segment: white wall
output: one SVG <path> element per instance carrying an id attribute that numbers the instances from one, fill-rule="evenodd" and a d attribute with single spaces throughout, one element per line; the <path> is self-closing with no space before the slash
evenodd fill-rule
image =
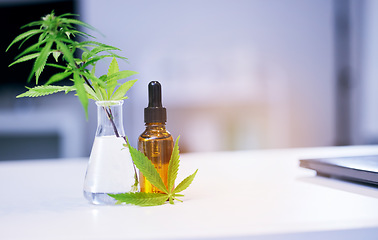
<path id="1" fill-rule="evenodd" d="M 323 146 L 334 144 L 334 87 L 333 10 L 332 1 L 294 0 L 275 1 L 271 0 L 252 1 L 246 0 L 204 0 L 185 1 L 161 0 L 157 1 L 97 0 L 81 0 L 79 4 L 82 19 L 99 29 L 106 37 L 99 37 L 100 41 L 119 47 L 123 50 L 122 54 L 129 58 L 130 64 L 123 63 L 121 68 L 139 71 L 138 82 L 130 92 L 130 98 L 125 105 L 125 130 L 127 135 L 136 142 L 137 137 L 143 130 L 143 109 L 147 104 L 147 85 L 150 80 L 159 80 L 163 85 L 163 103 L 168 109 L 168 127 L 174 136 L 181 134 L 185 149 L 189 151 L 202 151 L 281 147 Z M 106 72 L 106 65 L 97 70 Z"/>

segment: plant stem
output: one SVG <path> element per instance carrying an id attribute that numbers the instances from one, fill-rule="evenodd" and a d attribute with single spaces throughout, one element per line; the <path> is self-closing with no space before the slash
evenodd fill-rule
<path id="1" fill-rule="evenodd" d="M 120 137 L 119 133 L 115 124 L 114 121 L 112 113 L 110 107 L 109 108 L 109 112 L 104 106 L 103 108 L 105 111 L 111 123 L 116 136 L 116 137 Z M 132 162 L 133 164 L 134 173 L 136 177 L 136 180 L 138 176 L 137 174 L 136 167 L 134 163 L 135 162 Z M 124 140 L 126 144 L 128 144 L 127 140 L 125 136 L 121 136 Z"/>
<path id="2" fill-rule="evenodd" d="M 109 108 L 109 112 L 104 105 L 103 107 L 104 111 L 105 111 L 107 116 L 111 123 L 115 134 L 117 136 L 115 137 L 120 137 L 119 133 L 114 122 L 113 115 L 112 115 L 110 107 Z"/>

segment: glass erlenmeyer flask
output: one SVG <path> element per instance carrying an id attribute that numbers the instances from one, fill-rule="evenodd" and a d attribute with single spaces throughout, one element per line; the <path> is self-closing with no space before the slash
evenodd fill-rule
<path id="1" fill-rule="evenodd" d="M 87 200 L 94 204 L 115 204 L 117 201 L 106 194 L 114 194 L 127 192 L 131 191 L 134 183 L 134 172 L 133 163 L 128 148 L 124 146 L 125 142 L 122 116 L 122 108 L 123 101 L 96 101 L 98 121 L 96 134 L 90 157 L 84 182 L 84 195 Z"/>

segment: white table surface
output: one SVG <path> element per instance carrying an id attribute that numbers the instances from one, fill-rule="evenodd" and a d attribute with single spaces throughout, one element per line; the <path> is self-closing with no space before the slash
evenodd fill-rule
<path id="1" fill-rule="evenodd" d="M 378 188 L 314 176 L 314 171 L 299 168 L 298 159 L 302 157 L 333 156 L 365 154 L 378 154 L 378 146 L 357 146 L 353 147 L 339 147 L 208 153 L 182 154 L 178 180 L 199 169 L 196 179 L 184 193 L 183 203 L 169 204 L 155 207 L 121 206 L 99 206 L 88 204 L 82 195 L 82 185 L 88 159 L 72 159 L 34 160 L 10 162 L 0 162 L 0 239 L 47 239 L 51 240 L 68 239 L 265 239 L 378 239 Z"/>

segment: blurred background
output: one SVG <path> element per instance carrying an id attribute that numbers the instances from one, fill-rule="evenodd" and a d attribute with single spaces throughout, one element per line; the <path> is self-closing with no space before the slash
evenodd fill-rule
<path id="1" fill-rule="evenodd" d="M 167 128 L 175 138 L 180 135 L 180 149 L 184 152 L 215 151 L 369 144 L 378 144 L 378 70 L 375 66 L 378 62 L 378 1 L 370 0 L 204 0 L 179 1 L 169 0 L 129 0 L 0 0 L 0 17 L 2 24 L 0 64 L 2 75 L 0 81 L 0 160 L 89 156 L 96 129 L 96 105 L 91 101 L 88 122 L 77 98 L 72 95 L 59 94 L 33 99 L 18 99 L 14 97 L 24 91 L 27 78 L 32 66 L 23 64 L 7 68 L 17 53 L 17 47 L 5 54 L 6 48 L 15 36 L 21 33 L 20 26 L 44 16 L 54 9 L 57 14 L 69 12 L 80 14 L 79 18 L 100 30 L 105 36 L 95 33 L 98 41 L 122 48 L 121 55 L 129 58 L 129 63 L 120 62 L 120 69 L 138 71 L 138 81 L 130 91 L 124 105 L 124 130 L 135 147 L 139 133 L 144 131 L 143 110 L 147 105 L 147 84 L 152 80 L 161 81 L 163 89 L 163 104 L 168 110 Z M 106 73 L 109 62 L 97 67 L 96 71 L 99 76 Z"/>

